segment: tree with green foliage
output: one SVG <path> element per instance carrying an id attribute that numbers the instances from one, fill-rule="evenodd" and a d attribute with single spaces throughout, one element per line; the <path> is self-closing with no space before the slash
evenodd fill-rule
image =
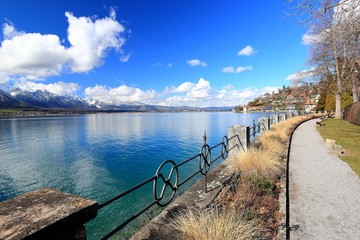
<path id="1" fill-rule="evenodd" d="M 331 94 L 327 94 L 326 97 L 325 106 L 325 110 L 329 112 L 333 112 L 334 111 L 336 106 L 335 105 L 335 96 Z"/>
<path id="2" fill-rule="evenodd" d="M 326 104 L 327 92 L 326 90 L 322 90 L 319 97 L 316 108 L 316 111 L 324 111 L 325 109 Z"/>
<path id="3" fill-rule="evenodd" d="M 349 91 L 346 91 L 346 92 L 342 94 L 341 107 L 342 110 L 346 109 L 345 108 L 353 103 L 353 97 Z"/>

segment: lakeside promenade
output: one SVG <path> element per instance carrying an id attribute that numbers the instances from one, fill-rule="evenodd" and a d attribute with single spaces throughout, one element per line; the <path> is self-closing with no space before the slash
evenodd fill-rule
<path id="1" fill-rule="evenodd" d="M 316 119 L 304 123 L 297 128 L 293 135 L 290 154 L 289 165 L 290 227 L 290 239 L 295 240 L 300 239 L 315 240 L 328 239 L 360 239 L 360 181 L 358 177 L 345 162 L 340 159 L 334 154 L 329 152 L 324 141 L 316 129 Z"/>

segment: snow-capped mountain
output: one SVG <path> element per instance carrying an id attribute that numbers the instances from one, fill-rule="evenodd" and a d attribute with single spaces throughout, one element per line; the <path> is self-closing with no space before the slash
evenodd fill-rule
<path id="1" fill-rule="evenodd" d="M 231 110 L 231 108 L 211 108 L 181 107 L 160 106 L 143 104 L 138 102 L 125 102 L 113 101 L 103 102 L 91 99 L 87 100 L 82 99 L 77 96 L 65 96 L 59 95 L 43 90 L 30 91 L 17 88 L 8 93 L 4 91 L 0 90 L 0 108 L 22 108 L 43 110 L 54 109 L 63 109 L 77 111 L 156 111 L 160 112 L 171 111 L 197 111 L 201 110 L 210 111 L 224 111 Z"/>
<path id="2" fill-rule="evenodd" d="M 69 96 L 57 95 L 53 93 L 43 90 L 30 91 L 17 88 L 18 89 L 11 90 L 10 93 L 0 90 L 0 107 L 6 108 L 22 106 L 37 108 L 42 109 L 57 109 L 80 110 L 105 110 L 103 111 L 112 110 L 116 111 L 123 110 L 127 111 L 130 110 L 138 111 L 145 110 L 149 110 L 147 105 L 137 102 L 121 102 L 117 101 L 103 102 L 91 99 L 89 100 L 84 100 L 77 96 Z"/>
<path id="3" fill-rule="evenodd" d="M 0 107 L 3 108 L 8 108 L 13 107 L 11 108 L 27 107 L 27 105 L 26 104 L 15 99 L 9 94 L 4 91 L 0 90 Z"/>
<path id="4" fill-rule="evenodd" d="M 24 102 L 32 106 L 40 108 L 56 108 L 75 109 L 79 110 L 80 109 L 87 109 L 92 107 L 89 105 L 83 100 L 78 97 L 70 96 L 61 96 L 47 91 L 37 90 L 33 92 L 19 89 L 15 89 L 10 92 L 10 94 L 15 100 Z"/>

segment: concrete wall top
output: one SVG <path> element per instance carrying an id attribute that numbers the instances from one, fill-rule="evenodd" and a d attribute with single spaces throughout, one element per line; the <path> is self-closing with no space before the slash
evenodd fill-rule
<path id="1" fill-rule="evenodd" d="M 57 190 L 49 188 L 43 188 L 0 203 L 0 239 L 22 239 L 26 237 L 30 237 L 34 234 L 41 234 L 41 232 L 54 225 L 65 225 L 57 229 L 70 229 L 75 226 L 81 226 L 95 217 L 97 213 L 97 202 Z M 43 237 L 37 237 L 33 236 L 34 239 L 40 239 Z M 58 233 L 51 231 L 53 235 Z"/>

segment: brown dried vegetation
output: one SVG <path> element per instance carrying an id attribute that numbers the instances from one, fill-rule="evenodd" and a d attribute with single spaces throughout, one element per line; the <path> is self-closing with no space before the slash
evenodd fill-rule
<path id="1" fill-rule="evenodd" d="M 289 138 L 296 126 L 308 119 L 315 117 L 313 116 L 296 117 L 281 123 L 277 124 L 274 128 L 258 138 L 255 148 L 240 153 L 228 161 L 229 169 L 235 176 L 231 184 L 224 188 L 217 198 L 216 208 L 211 208 L 208 212 L 192 210 L 179 215 L 177 219 L 171 224 L 179 231 L 178 239 L 276 239 L 281 220 L 284 218 L 285 213 L 279 211 L 279 197 L 281 190 L 281 185 L 280 180 L 284 177 L 285 169 L 285 162 L 287 151 Z"/>

